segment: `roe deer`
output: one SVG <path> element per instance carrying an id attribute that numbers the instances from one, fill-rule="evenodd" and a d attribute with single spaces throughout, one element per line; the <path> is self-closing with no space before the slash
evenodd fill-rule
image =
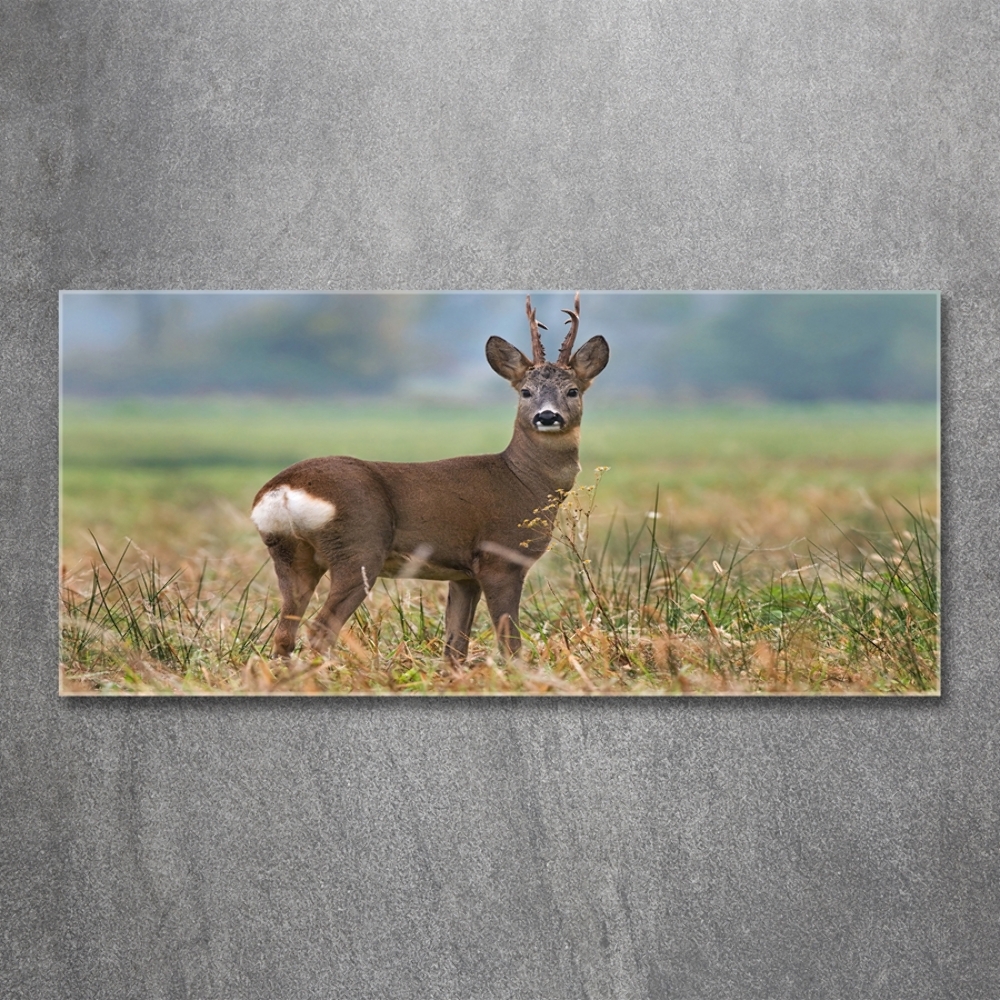
<path id="1" fill-rule="evenodd" d="M 572 354 L 580 317 L 578 292 L 572 310 L 566 310 L 570 327 L 555 363 L 547 363 L 529 296 L 526 306 L 533 350 L 532 360 L 499 336 L 490 337 L 486 345 L 487 363 L 519 392 L 519 402 L 512 439 L 503 453 L 415 463 L 365 461 L 350 457 L 315 458 L 294 464 L 264 485 L 255 497 L 251 516 L 273 560 L 283 601 L 273 644 L 274 656 L 287 656 L 293 650 L 299 622 L 322 575 L 329 570 L 331 591 L 310 628 L 312 646 L 332 645 L 342 627 L 371 590 L 376 577 L 404 576 L 449 582 L 446 616 L 445 658 L 456 663 L 466 658 L 475 608 L 484 594 L 499 643 L 506 655 L 515 656 L 522 644 L 517 621 L 523 583 L 528 569 L 546 550 L 552 535 L 554 510 L 545 507 L 572 489 L 577 474 L 582 395 L 610 359 L 606 339 L 597 335 Z"/>

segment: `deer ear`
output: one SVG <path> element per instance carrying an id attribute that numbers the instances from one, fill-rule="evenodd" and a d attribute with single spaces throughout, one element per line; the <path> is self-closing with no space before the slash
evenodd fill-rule
<path id="1" fill-rule="evenodd" d="M 608 344 L 603 336 L 595 336 L 586 342 L 573 356 L 569 362 L 569 366 L 576 376 L 583 381 L 588 383 L 605 369 L 610 355 Z"/>
<path id="2" fill-rule="evenodd" d="M 491 336 L 488 340 L 486 346 L 486 358 L 492 369 L 513 384 L 519 383 L 533 363 L 518 349 L 502 338 L 497 336 Z"/>

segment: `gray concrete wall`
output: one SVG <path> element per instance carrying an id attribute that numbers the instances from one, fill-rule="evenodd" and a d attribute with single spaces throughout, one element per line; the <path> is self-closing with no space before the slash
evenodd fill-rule
<path id="1" fill-rule="evenodd" d="M 0 996 L 15 998 L 168 998 L 991 997 L 1000 993 L 997 516 L 998 117 L 1000 21 L 991 4 L 902 0 L 878 4 L 619 2 L 468 4 L 454 0 L 355 5 L 340 2 L 84 3 L 9 3 L 0 32 L 3 131 L 0 365 L 0 738 L 2 742 Z M 507 288 L 938 288 L 944 293 L 944 696 L 940 700 L 344 701 L 60 700 L 57 695 L 58 443 L 57 291 L 62 288 Z"/>

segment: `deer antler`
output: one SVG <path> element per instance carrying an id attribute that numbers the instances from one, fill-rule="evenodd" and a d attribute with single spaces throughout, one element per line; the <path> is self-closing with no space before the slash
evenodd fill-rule
<path id="1" fill-rule="evenodd" d="M 578 291 L 575 297 L 573 310 L 562 309 L 570 318 L 565 323 L 572 325 L 562 344 L 556 364 L 564 367 L 568 365 L 580 322 L 580 297 Z"/>
<path id="2" fill-rule="evenodd" d="M 545 326 L 537 322 L 535 310 L 531 309 L 530 296 L 526 298 L 526 311 L 529 323 L 531 335 L 533 355 L 533 366 L 539 366 L 545 362 L 545 354 L 538 329 L 547 329 Z"/>

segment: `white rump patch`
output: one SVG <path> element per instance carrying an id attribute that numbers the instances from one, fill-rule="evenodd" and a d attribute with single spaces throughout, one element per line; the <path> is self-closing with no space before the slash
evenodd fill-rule
<path id="1" fill-rule="evenodd" d="M 261 497 L 251 512 L 251 519 L 261 534 L 296 535 L 317 530 L 330 521 L 337 512 L 334 504 L 311 495 L 303 490 L 280 486 L 269 491 Z"/>

